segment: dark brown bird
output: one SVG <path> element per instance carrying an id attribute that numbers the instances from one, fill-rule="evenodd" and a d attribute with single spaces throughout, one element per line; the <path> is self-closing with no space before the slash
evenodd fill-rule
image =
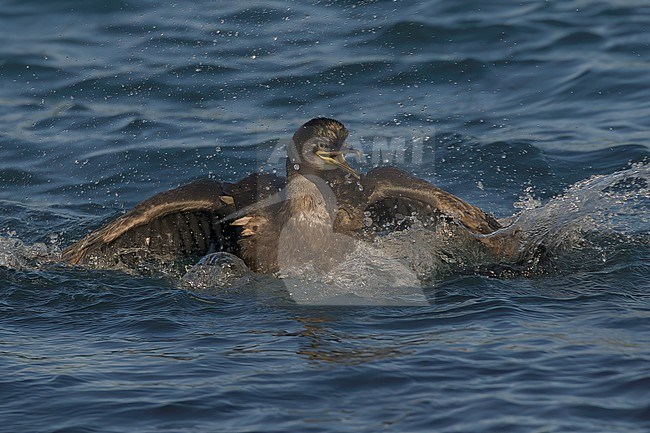
<path id="1" fill-rule="evenodd" d="M 286 181 L 274 175 L 254 174 L 234 184 L 202 180 L 153 196 L 122 216 L 100 228 L 63 251 L 62 260 L 68 263 L 101 268 L 117 268 L 151 271 L 170 268 L 170 264 L 188 264 L 211 252 L 226 251 L 241 257 L 252 270 L 264 273 L 274 273 L 286 268 L 311 263 L 321 270 L 328 270 L 350 250 L 352 240 L 371 240 L 388 232 L 406 228 L 413 216 L 436 220 L 445 219 L 463 227 L 488 249 L 499 249 L 480 236 L 502 228 L 494 218 L 477 208 L 425 181 L 392 167 L 377 168 L 361 176 L 345 161 L 345 155 L 354 152 L 345 145 L 349 133 L 342 123 L 332 119 L 315 118 L 298 128 L 287 150 Z"/>

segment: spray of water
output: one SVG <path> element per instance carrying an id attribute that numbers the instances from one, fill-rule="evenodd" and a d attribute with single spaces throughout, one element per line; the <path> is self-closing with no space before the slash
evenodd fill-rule
<path id="1" fill-rule="evenodd" d="M 616 260 L 624 260 L 627 254 L 647 254 L 650 249 L 650 164 L 637 164 L 626 170 L 607 175 L 599 175 L 577 183 L 543 205 L 529 199 L 505 228 L 493 234 L 477 237 L 455 224 L 444 222 L 432 226 L 413 220 L 408 230 L 392 232 L 370 243 L 348 239 L 351 247 L 338 263 L 325 272 L 310 268 L 308 264 L 297 267 L 285 266 L 279 276 L 294 300 L 301 303 L 317 303 L 420 305 L 426 301 L 422 288 L 455 274 L 466 272 L 487 272 L 493 275 L 518 277 L 553 272 L 574 272 L 578 270 L 597 270 Z M 13 269 L 38 269 L 56 263 L 60 252 L 59 241 L 53 238 L 49 243 L 26 244 L 12 233 L 0 236 L 0 266 Z M 222 287 L 249 281 L 251 277 L 239 258 L 220 256 L 202 260 L 181 281 L 181 285 L 198 290 L 213 286 Z M 485 244 L 499 247 L 486 249 Z"/>

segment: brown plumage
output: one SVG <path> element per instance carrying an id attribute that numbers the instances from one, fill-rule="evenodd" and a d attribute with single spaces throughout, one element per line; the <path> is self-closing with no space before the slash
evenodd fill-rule
<path id="1" fill-rule="evenodd" d="M 222 220 L 234 212 L 278 192 L 281 185 L 277 176 L 254 174 L 235 184 L 221 183 L 210 180 L 199 180 L 172 190 L 159 193 L 139 204 L 131 210 L 88 235 L 64 250 L 61 255 L 62 261 L 72 264 L 101 268 L 115 268 L 154 271 L 158 268 L 167 268 L 170 262 L 179 264 L 199 258 L 206 254 L 217 251 L 238 252 L 238 231 Z"/>
<path id="2" fill-rule="evenodd" d="M 152 260 L 158 264 L 171 261 L 191 261 L 212 251 L 228 251 L 241 257 L 252 270 L 265 273 L 275 273 L 283 266 L 306 261 L 316 262 L 326 268 L 351 246 L 344 238 L 369 241 L 387 231 L 402 229 L 408 225 L 407 217 L 418 215 L 430 218 L 444 218 L 466 228 L 470 234 L 481 235 L 490 233 L 502 227 L 495 219 L 478 208 L 449 193 L 393 167 L 377 168 L 360 177 L 345 161 L 344 155 L 351 152 L 344 143 L 349 134 L 344 125 L 334 119 L 316 118 L 298 128 L 287 151 L 286 182 L 275 175 L 252 175 L 234 184 L 199 181 L 154 196 L 65 250 L 61 255 L 64 262 L 101 267 L 137 268 L 151 265 Z M 486 248 L 494 248 L 478 236 L 476 242 L 484 242 Z"/>

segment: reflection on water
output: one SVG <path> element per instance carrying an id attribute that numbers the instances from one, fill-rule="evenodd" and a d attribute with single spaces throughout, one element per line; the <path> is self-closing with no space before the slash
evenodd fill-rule
<path id="1" fill-rule="evenodd" d="M 300 344 L 296 353 L 306 357 L 311 361 L 342 364 L 347 365 L 355 365 L 405 355 L 409 346 L 406 342 L 401 346 L 389 341 L 382 341 L 381 336 L 360 335 L 342 331 L 336 331 L 332 329 L 331 325 L 335 318 L 324 316 L 310 316 L 306 317 L 294 317 L 303 327 L 301 331 L 279 335 L 294 337 L 299 337 Z"/>
<path id="2" fill-rule="evenodd" d="M 538 2 L 291 2 L 235 2 L 59 1 L 5 1 L 0 9 L 0 321 L 0 392 L 3 426 L 14 431 L 221 431 L 452 432 L 465 431 L 650 432 L 650 383 L 648 162 L 650 18 L 646 1 Z M 428 306 L 296 306 L 283 280 L 204 263 L 190 272 L 179 289 L 179 279 L 75 268 L 49 263 L 63 248 L 151 195 L 202 177 L 233 182 L 262 167 L 282 171 L 283 158 L 272 158 L 273 147 L 290 136 L 292 128 L 319 114 L 340 119 L 351 131 L 351 145 L 363 144 L 369 155 L 354 167 L 363 172 L 377 162 L 397 165 L 504 219 L 514 214 L 513 202 L 522 202 L 512 227 L 481 241 L 496 241 L 514 259 L 505 263 L 477 248 L 476 240 L 451 227 L 418 227 L 382 240 L 411 259 L 397 262 L 408 272 L 364 252 L 339 269 L 338 287 L 355 289 L 355 266 L 383 294 L 417 276 Z M 421 155 L 407 145 L 409 137 L 424 136 Z"/>

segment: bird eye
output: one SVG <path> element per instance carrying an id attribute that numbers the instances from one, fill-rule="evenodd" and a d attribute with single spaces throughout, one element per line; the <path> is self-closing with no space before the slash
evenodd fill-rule
<path id="1" fill-rule="evenodd" d="M 327 148 L 326 143 L 321 142 L 319 143 L 318 143 L 317 147 L 319 148 L 317 149 L 323 150 Z"/>

